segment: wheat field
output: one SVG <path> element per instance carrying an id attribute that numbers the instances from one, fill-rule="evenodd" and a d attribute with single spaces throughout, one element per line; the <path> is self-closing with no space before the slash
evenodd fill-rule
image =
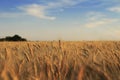
<path id="1" fill-rule="evenodd" d="M 120 80 L 120 42 L 118 41 L 43 41 L 39 42 L 0 42 L 0 80 Z"/>

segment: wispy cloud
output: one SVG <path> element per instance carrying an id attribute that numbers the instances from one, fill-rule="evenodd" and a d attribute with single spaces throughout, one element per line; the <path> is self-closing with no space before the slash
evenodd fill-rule
<path id="1" fill-rule="evenodd" d="M 89 18 L 86 20 L 91 21 L 95 21 L 104 17 L 106 17 L 106 15 L 100 12 L 90 11 L 92 12 L 89 12 L 85 15 Z"/>
<path id="2" fill-rule="evenodd" d="M 91 12 L 87 14 L 88 18 L 87 19 L 87 23 L 86 23 L 82 26 L 89 28 L 93 28 L 102 26 L 106 26 L 110 24 L 112 24 L 116 22 L 120 21 L 119 19 L 113 18 L 109 18 L 104 14 L 97 12 Z"/>
<path id="3" fill-rule="evenodd" d="M 50 8 L 55 8 L 66 7 L 73 6 L 80 3 L 80 2 L 87 1 L 85 0 L 58 0 L 60 1 L 53 2 L 49 2 L 48 5 Z"/>
<path id="4" fill-rule="evenodd" d="M 89 4 L 91 3 L 96 5 L 100 2 L 102 4 L 103 2 L 107 2 L 106 3 L 110 0 L 98 0 L 98 2 L 97 4 L 97 1 L 83 0 L 50 0 L 52 1 L 48 0 L 41 0 L 41 2 L 45 3 L 43 4 L 38 3 L 36 4 L 37 3 L 33 4 L 27 4 L 19 6 L 17 6 L 17 9 L 21 11 L 21 12 L 18 13 L 20 14 L 13 13 L 9 13 L 5 12 L 6 14 L 1 13 L 1 17 L 14 17 L 16 16 L 17 18 L 17 14 L 19 17 L 19 15 L 23 15 L 24 12 L 26 15 L 27 15 L 36 17 L 41 19 L 54 20 L 57 18 L 57 17 L 52 14 L 50 16 L 49 12 L 52 12 L 57 11 L 61 12 L 65 11 L 65 8 L 76 7 L 75 5 L 79 4 L 81 3 L 81 6 L 85 6 L 86 5 L 82 5 L 82 1 L 83 2 L 87 2 Z M 120 7 L 113 7 L 108 9 L 111 11 L 118 12 L 120 12 Z M 94 20 L 95 18 L 95 16 L 90 18 Z M 117 1 L 119 0 L 114 0 Z M 99 24 L 101 23 L 100 21 Z"/>
<path id="5" fill-rule="evenodd" d="M 120 14 L 120 6 L 116 6 L 114 7 L 108 8 L 109 11 L 115 12 L 119 12 Z"/>
<path id="6" fill-rule="evenodd" d="M 112 23 L 118 21 L 115 19 L 104 19 L 100 20 L 95 20 L 97 21 L 93 20 L 95 21 L 91 21 L 84 25 L 85 27 L 92 28 L 96 27 L 105 26 Z"/>
<path id="7" fill-rule="evenodd" d="M 54 2 L 50 2 L 46 3 L 46 5 L 35 4 L 31 4 L 23 6 L 18 7 L 18 9 L 19 9 L 25 12 L 26 14 L 37 17 L 41 19 L 55 20 L 57 18 L 54 16 L 49 16 L 47 12 L 48 10 L 59 9 L 61 13 L 62 12 L 65 10 L 63 8 L 76 5 L 77 4 L 83 1 L 84 0 L 59 0 L 58 2 L 58 0 Z"/>
<path id="8" fill-rule="evenodd" d="M 19 7 L 19 9 L 23 10 L 26 14 L 37 17 L 42 19 L 55 20 L 56 18 L 51 16 L 47 16 L 45 11 L 47 8 L 47 6 L 43 6 L 35 4 L 31 4 L 33 5 L 30 5 Z"/>

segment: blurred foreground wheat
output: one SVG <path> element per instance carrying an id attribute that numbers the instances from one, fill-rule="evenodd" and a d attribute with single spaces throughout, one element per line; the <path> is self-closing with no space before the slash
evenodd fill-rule
<path id="1" fill-rule="evenodd" d="M 49 42 L 43 41 L 45 42 L 0 42 L 0 80 L 120 80 L 120 42 L 114 41 L 86 41 L 76 42 L 54 41 Z"/>

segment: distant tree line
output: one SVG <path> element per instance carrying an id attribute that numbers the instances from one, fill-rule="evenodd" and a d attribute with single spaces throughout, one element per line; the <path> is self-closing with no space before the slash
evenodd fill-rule
<path id="1" fill-rule="evenodd" d="M 22 37 L 18 35 L 13 35 L 15 36 L 7 36 L 4 38 L 0 38 L 0 41 L 27 41 L 27 39 L 23 38 Z"/>

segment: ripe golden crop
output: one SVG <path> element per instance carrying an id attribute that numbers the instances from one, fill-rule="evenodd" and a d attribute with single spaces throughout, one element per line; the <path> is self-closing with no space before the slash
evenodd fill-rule
<path id="1" fill-rule="evenodd" d="M 44 41 L 42 42 L 0 42 L 0 80 L 120 80 L 120 42 L 118 41 L 80 41 L 76 42 L 72 41 Z"/>

